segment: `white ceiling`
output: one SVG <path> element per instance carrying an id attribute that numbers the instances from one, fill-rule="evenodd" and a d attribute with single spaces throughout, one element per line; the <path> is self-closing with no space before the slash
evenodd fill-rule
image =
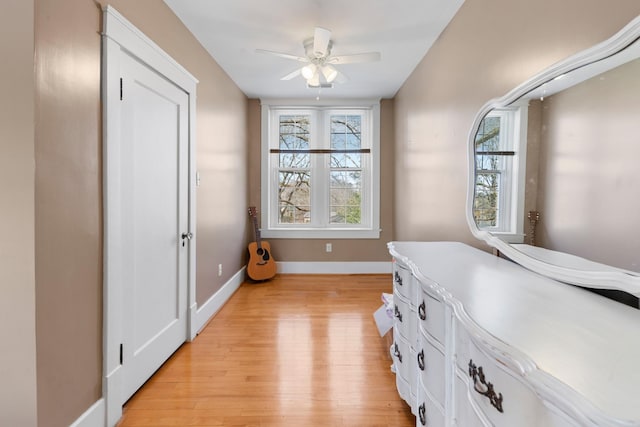
<path id="1" fill-rule="evenodd" d="M 316 26 L 332 30 L 333 56 L 376 51 L 381 53 L 381 61 L 361 64 L 346 64 L 335 66 L 350 79 L 329 89 L 322 89 L 321 96 L 325 98 L 392 98 L 455 14 L 464 0 L 215 0 L 164 0 L 236 84 L 249 98 L 316 98 L 319 89 L 309 89 L 301 75 L 289 81 L 280 81 L 281 77 L 300 67 L 298 62 L 270 55 L 255 53 L 255 49 L 271 50 L 304 57 L 303 40 L 312 37 Z"/>

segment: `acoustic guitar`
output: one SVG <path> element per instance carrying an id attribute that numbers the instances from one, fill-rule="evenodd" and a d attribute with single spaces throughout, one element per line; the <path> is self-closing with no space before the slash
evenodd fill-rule
<path id="1" fill-rule="evenodd" d="M 248 247 L 249 255 L 249 259 L 247 267 L 247 275 L 253 280 L 259 281 L 271 279 L 276 275 L 276 263 L 271 254 L 271 249 L 269 243 L 261 239 L 260 232 L 258 225 L 256 211 L 256 207 L 249 207 L 249 214 L 253 221 L 256 241 L 249 243 Z"/>

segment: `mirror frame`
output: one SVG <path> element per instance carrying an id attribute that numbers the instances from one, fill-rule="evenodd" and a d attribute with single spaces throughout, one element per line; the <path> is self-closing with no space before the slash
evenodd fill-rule
<path id="1" fill-rule="evenodd" d="M 473 217 L 473 206 L 475 194 L 475 138 L 481 122 L 488 113 L 497 108 L 505 108 L 553 79 L 620 52 L 636 41 L 640 42 L 640 16 L 638 16 L 612 37 L 590 48 L 569 57 L 549 67 L 518 86 L 502 97 L 490 100 L 478 111 L 471 128 L 467 144 L 468 148 L 467 158 L 469 168 L 466 207 L 466 216 L 469 227 L 474 237 L 484 241 L 510 259 L 528 269 L 550 278 L 571 284 L 590 288 L 618 290 L 640 297 L 640 273 L 633 272 L 605 265 L 564 253 L 548 250 L 549 259 L 567 259 L 571 264 L 561 265 L 530 256 L 489 231 L 479 229 Z"/>

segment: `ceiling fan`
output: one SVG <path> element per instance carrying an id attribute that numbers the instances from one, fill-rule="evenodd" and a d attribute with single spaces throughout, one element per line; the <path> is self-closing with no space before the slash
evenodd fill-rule
<path id="1" fill-rule="evenodd" d="M 333 56 L 330 54 L 334 43 L 331 39 L 331 31 L 320 27 L 315 27 L 314 37 L 304 40 L 303 44 L 305 51 L 305 56 L 298 56 L 290 54 L 260 49 L 256 49 L 256 52 L 273 55 L 307 64 L 296 70 L 282 77 L 281 80 L 290 80 L 300 75 L 306 80 L 307 86 L 313 88 L 328 87 L 332 87 L 333 82 L 341 83 L 345 82 L 349 79 L 333 66 L 337 65 L 378 61 L 382 58 L 379 52 L 372 52 Z"/>

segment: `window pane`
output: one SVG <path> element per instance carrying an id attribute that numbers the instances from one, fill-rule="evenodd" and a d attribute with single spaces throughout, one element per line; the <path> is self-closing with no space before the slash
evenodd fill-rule
<path id="1" fill-rule="evenodd" d="M 310 121 L 310 116 L 306 115 L 280 115 L 279 120 L 280 127 L 279 134 L 279 149 L 297 149 L 304 150 L 309 149 Z"/>
<path id="2" fill-rule="evenodd" d="M 332 153 L 330 157 L 330 167 L 333 168 L 340 168 L 345 167 L 346 161 L 346 154 L 342 153 Z"/>
<path id="3" fill-rule="evenodd" d="M 279 188 L 278 192 L 279 196 L 279 223 L 298 224 L 310 222 L 311 218 L 310 213 L 310 175 L 309 171 L 299 172 L 301 171 L 279 171 Z"/>
<path id="4" fill-rule="evenodd" d="M 347 127 L 352 130 L 353 134 L 360 134 L 361 132 L 361 116 L 359 115 L 347 115 L 346 117 Z"/>
<path id="5" fill-rule="evenodd" d="M 359 153 L 351 153 L 346 155 L 346 162 L 343 167 L 352 168 L 360 168 L 362 167 L 361 160 L 361 154 Z"/>
<path id="6" fill-rule="evenodd" d="M 361 204 L 361 171 L 331 171 L 330 201 L 330 222 L 333 224 L 360 224 L 362 207 Z"/>
<path id="7" fill-rule="evenodd" d="M 361 159 L 361 153 L 332 153 L 330 162 L 331 168 L 362 168 Z"/>
<path id="8" fill-rule="evenodd" d="M 334 149 L 341 149 L 341 150 L 346 148 L 346 138 L 344 133 L 340 134 L 332 133 L 331 136 L 331 148 Z"/>
<path id="9" fill-rule="evenodd" d="M 334 134 L 344 134 L 345 132 L 345 123 L 344 116 L 331 115 L 331 133 Z"/>
<path id="10" fill-rule="evenodd" d="M 360 205 L 356 206 L 352 206 L 346 206 L 346 210 L 347 224 L 361 224 L 361 207 Z"/>
<path id="11" fill-rule="evenodd" d="M 349 149 L 361 149 L 361 144 L 360 135 L 359 133 L 357 134 L 347 134 L 346 137 L 346 148 Z"/>
<path id="12" fill-rule="evenodd" d="M 279 153 L 279 168 L 297 169 L 308 169 L 310 166 L 310 155 L 307 153 L 302 154 L 298 153 Z"/>
<path id="13" fill-rule="evenodd" d="M 279 148 L 289 150 L 309 150 L 310 123 L 310 117 L 307 115 L 281 115 L 279 118 Z M 279 153 L 278 167 L 292 169 L 299 168 L 306 169 L 310 167 L 310 158 L 308 153 Z"/>
<path id="14" fill-rule="evenodd" d="M 498 223 L 498 207 L 500 183 L 500 173 L 482 173 L 478 172 L 476 176 L 474 206 L 474 218 L 479 228 L 488 227 L 496 227 Z"/>
<path id="15" fill-rule="evenodd" d="M 500 144 L 500 137 L 501 117 L 496 117 L 492 116 L 490 117 L 485 117 L 480 124 L 475 140 L 476 151 L 498 151 L 501 149 Z"/>
<path id="16" fill-rule="evenodd" d="M 362 117 L 359 115 L 331 115 L 331 149 L 357 149 L 361 148 L 361 125 Z"/>
<path id="17" fill-rule="evenodd" d="M 361 187 L 361 171 L 347 171 L 333 170 L 330 177 L 331 183 L 331 188 L 347 188 L 351 189 L 355 188 L 360 189 Z"/>
<path id="18" fill-rule="evenodd" d="M 476 155 L 476 170 L 497 170 L 502 168 L 503 160 L 505 156 L 495 155 Z"/>

